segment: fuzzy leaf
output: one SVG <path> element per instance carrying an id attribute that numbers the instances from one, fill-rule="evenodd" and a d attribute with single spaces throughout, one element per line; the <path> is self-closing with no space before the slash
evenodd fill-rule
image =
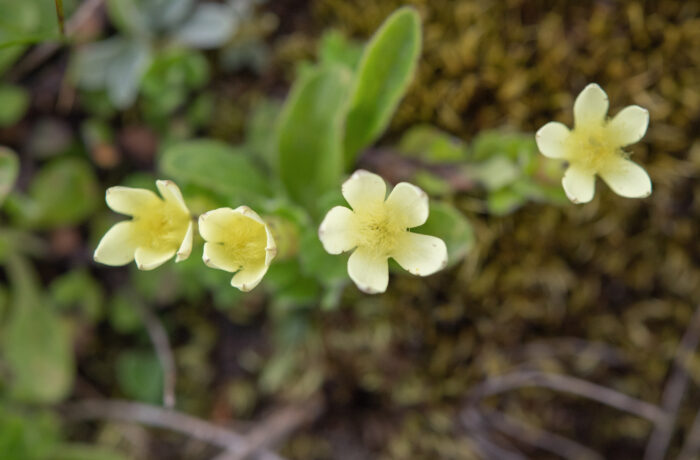
<path id="1" fill-rule="evenodd" d="M 234 198 L 267 196 L 270 192 L 270 187 L 267 181 L 252 163 L 241 149 L 237 149 L 219 141 L 207 139 L 185 141 L 173 144 L 166 148 L 160 159 L 160 170 L 177 181 L 193 184 L 227 197 Z"/>
<path id="2" fill-rule="evenodd" d="M 347 118 L 344 145 L 346 165 L 352 165 L 360 151 L 370 145 L 383 133 L 413 77 L 421 48 L 421 25 L 418 13 L 412 7 L 403 7 L 389 17 L 367 45 L 360 64 L 351 98 L 351 105 Z"/>
<path id="3" fill-rule="evenodd" d="M 474 244 L 474 233 L 471 225 L 465 216 L 451 204 L 443 202 L 430 202 L 430 213 L 427 222 L 421 226 L 410 231 L 421 234 L 432 235 L 441 238 L 446 243 L 448 254 L 448 266 L 452 266 L 461 260 L 471 249 Z"/>
<path id="4" fill-rule="evenodd" d="M 343 167 L 342 150 L 342 122 L 345 114 L 346 100 L 350 84 L 350 76 L 346 69 L 338 65 L 312 69 L 296 82 L 282 112 L 278 135 L 279 173 L 283 183 L 292 198 L 307 208 L 313 208 L 319 195 L 330 188 L 338 186 Z"/>
<path id="5" fill-rule="evenodd" d="M 18 256 L 12 256 L 7 263 L 12 285 L 14 289 L 12 310 L 4 334 L 2 342 L 5 361 L 9 368 L 11 376 L 11 393 L 17 399 L 29 402 L 46 403 L 58 402 L 66 396 L 72 387 L 74 372 L 74 362 L 71 337 L 67 325 L 62 322 L 50 304 L 41 299 L 38 281 L 28 262 Z"/>
<path id="6" fill-rule="evenodd" d="M 0 206 L 2 204 L 9 193 L 12 189 L 16 180 L 19 170 L 19 163 L 16 154 L 12 151 L 6 148 L 0 147 Z"/>

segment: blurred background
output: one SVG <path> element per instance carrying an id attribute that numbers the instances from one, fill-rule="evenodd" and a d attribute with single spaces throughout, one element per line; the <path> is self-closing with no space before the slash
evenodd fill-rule
<path id="1" fill-rule="evenodd" d="M 70 460 L 262 458 L 349 459 L 700 458 L 700 313 L 700 200 L 695 201 L 700 165 L 700 3 L 693 1 L 266 0 L 201 1 L 197 0 L 0 0 L 0 393 L 0 458 Z M 380 173 L 391 183 L 409 179 L 429 192 L 451 232 L 452 263 L 445 272 L 419 279 L 397 272 L 384 296 L 364 296 L 345 278 L 323 279 L 318 248 L 302 236 L 291 244 L 301 253 L 301 263 L 281 260 L 258 289 L 244 295 L 228 285 L 231 275 L 202 265 L 200 240 L 188 261 L 147 272 L 93 263 L 93 249 L 106 230 L 121 218 L 104 205 L 104 190 L 117 184 L 153 188 L 155 178 L 176 179 L 195 215 L 215 206 L 235 206 L 219 163 L 183 167 L 164 160 L 164 152 L 189 139 L 206 138 L 236 150 L 259 171 L 261 182 L 273 180 L 275 127 L 290 87 L 318 61 L 345 63 L 352 72 L 372 34 L 393 11 L 406 4 L 415 7 L 423 21 L 422 49 L 414 76 L 385 134 L 359 154 L 355 166 Z M 649 109 L 651 120 L 646 137 L 629 149 L 653 179 L 654 193 L 644 201 L 617 197 L 599 180 L 595 200 L 583 206 L 569 203 L 559 188 L 562 166 L 537 154 L 533 132 L 552 119 L 571 126 L 573 99 L 591 81 L 600 84 L 610 97 L 612 114 L 632 103 Z M 304 227 L 295 207 L 274 211 Z"/>

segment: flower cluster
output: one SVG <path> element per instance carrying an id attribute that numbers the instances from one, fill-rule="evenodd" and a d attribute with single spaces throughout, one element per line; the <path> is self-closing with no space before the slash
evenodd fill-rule
<path id="1" fill-rule="evenodd" d="M 429 201 L 425 192 L 412 184 L 401 182 L 387 195 L 386 183 L 380 176 L 359 169 L 342 186 L 342 194 L 350 207 L 336 206 L 328 212 L 318 228 L 318 236 L 325 250 L 332 255 L 351 252 L 347 264 L 348 277 L 364 292 L 372 294 L 386 292 L 389 280 L 389 259 L 393 259 L 410 274 L 428 276 L 446 267 L 448 259 L 447 245 L 441 238 L 409 231 L 426 223 L 429 215 Z M 649 196 L 652 188 L 650 178 L 642 167 L 631 161 L 623 148 L 640 140 L 645 134 L 649 120 L 649 112 L 638 106 L 628 106 L 608 120 L 608 97 L 597 84 L 589 84 L 577 97 L 574 106 L 574 128 L 570 130 L 559 122 L 549 122 L 536 133 L 537 146 L 543 155 L 569 162 L 562 180 L 563 187 L 570 200 L 576 203 L 588 203 L 594 196 L 595 176 L 599 175 L 618 195 L 639 198 Z M 134 260 L 140 270 L 152 270 L 175 256 L 177 262 L 187 259 L 193 247 L 194 221 L 178 188 L 172 181 L 158 180 L 156 184 L 161 197 L 149 190 L 116 186 L 106 191 L 106 202 L 113 211 L 131 216 L 131 220 L 117 223 L 104 235 L 94 254 L 94 260 L 109 265 L 125 265 Z M 277 246 L 269 225 L 247 205 L 236 208 L 219 208 L 202 214 L 198 220 L 199 233 L 204 240 L 203 261 L 207 266 L 233 273 L 230 285 L 247 292 L 259 284 L 277 253 Z"/>
<path id="2" fill-rule="evenodd" d="M 176 263 L 187 259 L 192 251 L 194 222 L 178 187 L 172 181 L 160 180 L 155 184 L 162 197 L 149 190 L 119 186 L 108 189 L 106 193 L 106 204 L 116 212 L 130 216 L 131 220 L 119 222 L 106 232 L 95 251 L 93 259 L 103 264 L 115 266 L 125 265 L 134 260 L 140 270 L 153 270 L 176 255 Z M 242 291 L 249 291 L 259 283 L 276 254 L 275 242 L 268 226 L 257 213 L 244 205 L 236 209 L 221 208 L 202 214 L 199 219 L 199 233 L 205 241 L 203 259 L 208 266 L 234 273 L 231 284 Z"/>

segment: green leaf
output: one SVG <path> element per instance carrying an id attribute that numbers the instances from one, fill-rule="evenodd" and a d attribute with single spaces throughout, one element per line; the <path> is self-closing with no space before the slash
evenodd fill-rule
<path id="1" fill-rule="evenodd" d="M 103 295 L 100 285 L 85 269 L 80 270 L 72 270 L 62 275 L 53 281 L 49 287 L 49 292 L 52 300 L 57 307 L 63 309 L 69 309 L 76 308 L 86 318 L 94 321 L 98 320 L 102 312 L 103 300 Z"/>
<path id="2" fill-rule="evenodd" d="M 498 216 L 506 215 L 513 212 L 522 206 L 528 199 L 511 186 L 489 193 L 487 201 L 487 205 L 489 213 Z"/>
<path id="3" fill-rule="evenodd" d="M 253 107 L 252 112 L 247 121 L 245 136 L 245 142 L 246 148 L 250 150 L 256 158 L 260 158 L 270 170 L 275 170 L 278 156 L 276 139 L 269 134 L 277 124 L 281 110 L 281 105 L 277 102 L 272 100 L 264 99 Z"/>
<path id="4" fill-rule="evenodd" d="M 44 41 L 60 39 L 54 2 L 46 0 L 0 0 L 0 74 L 10 67 L 25 51 L 26 46 Z"/>
<path id="5" fill-rule="evenodd" d="M 401 138 L 398 148 L 404 154 L 424 160 L 427 162 L 436 164 L 445 163 L 461 162 L 465 160 L 466 154 L 466 145 L 459 139 L 430 125 L 418 125 L 409 129 Z"/>
<path id="6" fill-rule="evenodd" d="M 331 284 L 338 281 L 347 279 L 347 256 L 339 255 L 332 255 L 325 251 L 319 239 L 315 227 L 306 232 L 302 237 L 300 242 L 299 253 L 300 263 L 303 271 L 310 277 L 314 277 L 326 284 Z"/>
<path id="7" fill-rule="evenodd" d="M 21 43 L 32 43 L 32 39 L 43 37 L 42 40 L 59 39 L 60 35 L 55 5 L 53 1 L 37 0 L 24 0 L 20 2 L 13 0 L 0 0 L 0 46 Z"/>
<path id="8" fill-rule="evenodd" d="M 13 289 L 13 308 L 2 339 L 4 357 L 11 374 L 10 389 L 13 397 L 23 401 L 41 403 L 53 403 L 62 400 L 71 391 L 74 374 L 74 362 L 71 337 L 67 325 L 62 322 L 50 304 L 46 303 L 39 295 L 41 291 L 35 274 L 27 261 L 17 256 L 12 256 L 8 262 L 8 269 Z"/>
<path id="9" fill-rule="evenodd" d="M 518 166 L 506 157 L 502 156 L 495 156 L 479 164 L 474 165 L 470 168 L 469 172 L 474 178 L 485 186 L 488 191 L 501 189 L 507 185 L 514 183 L 521 176 L 521 171 Z"/>
<path id="10" fill-rule="evenodd" d="M 77 54 L 71 70 L 74 77 L 82 88 L 90 90 L 106 90 L 113 105 L 118 108 L 127 108 L 134 102 L 137 96 L 142 77 L 150 64 L 152 57 L 149 42 L 117 36 L 100 42 L 92 43 L 82 48 Z"/>
<path id="11" fill-rule="evenodd" d="M 347 116 L 344 147 L 346 165 L 353 165 L 359 152 L 371 144 L 383 133 L 413 77 L 421 48 L 421 27 L 419 14 L 412 7 L 404 7 L 392 14 L 375 34 L 365 49 L 357 74 L 349 112 Z"/>
<path id="12" fill-rule="evenodd" d="M 151 34 L 150 25 L 146 11 L 141 4 L 142 2 L 138 0 L 107 0 L 107 9 L 111 22 L 122 32 L 127 35 L 140 36 L 138 37 L 149 38 Z"/>
<path id="13" fill-rule="evenodd" d="M 119 354 L 116 364 L 116 373 L 117 381 L 121 389 L 127 397 L 150 403 L 159 403 L 162 399 L 163 376 L 160 364 L 155 354 L 149 351 L 148 352 L 132 350 L 128 350 Z"/>
<path id="14" fill-rule="evenodd" d="M 175 33 L 176 39 L 188 46 L 203 49 L 215 48 L 224 44 L 229 38 L 235 30 L 237 23 L 232 9 L 224 5 L 209 3 L 205 3 L 197 6 L 188 19 Z"/>
<path id="15" fill-rule="evenodd" d="M 59 440 L 60 434 L 60 425 L 54 414 L 47 411 L 29 411 L 25 408 L 13 409 L 11 404 L 0 404 L 0 451 L 3 459 L 40 460 L 45 460 L 49 458 Z"/>
<path id="16" fill-rule="evenodd" d="M 358 67 L 363 51 L 362 45 L 347 38 L 344 34 L 337 30 L 331 30 L 324 33 L 320 40 L 319 51 L 319 59 L 322 65 L 335 65 L 340 64 L 346 67 L 348 70 L 353 71 Z"/>
<path id="17" fill-rule="evenodd" d="M 495 156 L 502 156 L 519 163 L 530 172 L 529 169 L 537 155 L 538 150 L 536 144 L 534 135 L 530 133 L 523 133 L 511 132 L 500 130 L 482 131 L 477 135 L 472 144 L 473 160 L 480 161 L 490 159 Z"/>
<path id="18" fill-rule="evenodd" d="M 0 205 L 1 205 L 14 186 L 19 170 L 19 162 L 15 153 L 9 149 L 0 146 Z"/>
<path id="19" fill-rule="evenodd" d="M 134 303 L 134 299 L 124 294 L 118 294 L 111 298 L 107 309 L 109 322 L 112 328 L 118 332 L 124 334 L 131 333 L 143 328 L 143 321 Z"/>
<path id="20" fill-rule="evenodd" d="M 160 158 L 160 170 L 177 181 L 193 184 L 235 200 L 246 198 L 258 199 L 269 195 L 271 190 L 269 182 L 252 163 L 242 149 L 232 147 L 220 141 L 205 139 L 200 139 L 176 143 L 167 147 Z"/>
<path id="21" fill-rule="evenodd" d="M 30 200 L 33 204 L 22 216 L 30 226 L 43 228 L 77 224 L 89 216 L 96 208 L 98 203 L 102 198 L 93 170 L 87 161 L 79 158 L 59 158 L 49 163 L 41 169 L 32 182 L 29 189 Z"/>
<path id="22" fill-rule="evenodd" d="M 471 249 L 474 243 L 474 233 L 471 225 L 468 220 L 460 211 L 450 204 L 445 202 L 430 202 L 430 213 L 427 222 L 421 226 L 411 230 L 416 233 L 436 236 L 442 239 L 446 243 L 448 254 L 448 266 L 452 266 L 461 260 Z"/>
<path id="23" fill-rule="evenodd" d="M 17 86 L 4 84 L 0 86 L 0 107 L 3 107 L 0 111 L 0 127 L 13 125 L 19 121 L 24 115 L 29 105 L 29 97 L 26 90 Z"/>
<path id="24" fill-rule="evenodd" d="M 342 123 L 346 108 L 346 98 L 350 84 L 350 75 L 343 67 L 331 66 L 311 70 L 295 83 L 283 111 L 278 133 L 279 173 L 283 183 L 292 198 L 307 209 L 314 207 L 317 197 L 323 192 L 339 185 L 343 167 L 341 146 L 342 134 Z"/>

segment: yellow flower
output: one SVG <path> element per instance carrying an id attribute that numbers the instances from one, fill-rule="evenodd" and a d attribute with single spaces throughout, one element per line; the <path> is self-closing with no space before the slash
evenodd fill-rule
<path id="1" fill-rule="evenodd" d="M 396 185 L 386 199 L 386 185 L 381 176 L 359 169 L 342 185 L 342 193 L 352 210 L 342 206 L 336 206 L 328 212 L 319 228 L 319 237 L 326 251 L 332 255 L 354 250 L 348 261 L 348 273 L 359 289 L 367 293 L 380 293 L 386 290 L 388 283 L 388 258 L 393 258 L 405 269 L 414 275 L 427 276 L 445 267 L 447 263 L 447 251 L 445 243 L 437 237 L 413 233 L 407 229 L 419 226 L 426 222 L 429 212 L 428 197 L 421 189 L 411 184 L 403 182 Z"/>
<path id="2" fill-rule="evenodd" d="M 648 110 L 635 105 L 626 107 L 609 120 L 607 114 L 609 102 L 606 93 L 596 84 L 589 84 L 577 97 L 574 106 L 574 128 L 570 131 L 563 123 L 553 122 L 548 123 L 538 130 L 536 137 L 538 147 L 542 154 L 550 158 L 566 160 L 569 166 L 562 180 L 564 189 L 569 199 L 575 203 L 587 203 L 593 198 L 595 186 L 595 175 L 598 174 L 614 192 L 621 196 L 633 198 L 642 198 L 650 195 L 652 189 L 651 180 L 643 168 L 630 160 L 623 147 L 638 142 L 645 134 L 649 120 Z"/>
<path id="3" fill-rule="evenodd" d="M 235 209 L 227 208 L 221 208 L 204 213 L 199 217 L 199 232 L 206 242 L 204 246 L 203 260 L 208 266 L 230 272 L 236 272 L 231 281 L 231 285 L 245 292 L 252 290 L 262 280 L 277 252 L 275 241 L 267 224 L 253 210 L 246 206 L 241 206 Z"/>
<path id="4" fill-rule="evenodd" d="M 190 214 L 179 189 L 175 183 L 167 180 L 159 180 L 155 182 L 162 199 L 151 190 L 119 186 L 109 188 L 106 193 L 106 203 L 115 212 L 132 216 L 131 220 L 119 222 L 109 229 L 100 242 L 94 253 L 94 261 L 113 266 L 125 265 L 135 260 L 138 268 L 142 270 L 151 270 L 161 265 L 177 254 L 176 262 L 187 259 L 191 253 L 193 236 L 193 224 Z"/>

